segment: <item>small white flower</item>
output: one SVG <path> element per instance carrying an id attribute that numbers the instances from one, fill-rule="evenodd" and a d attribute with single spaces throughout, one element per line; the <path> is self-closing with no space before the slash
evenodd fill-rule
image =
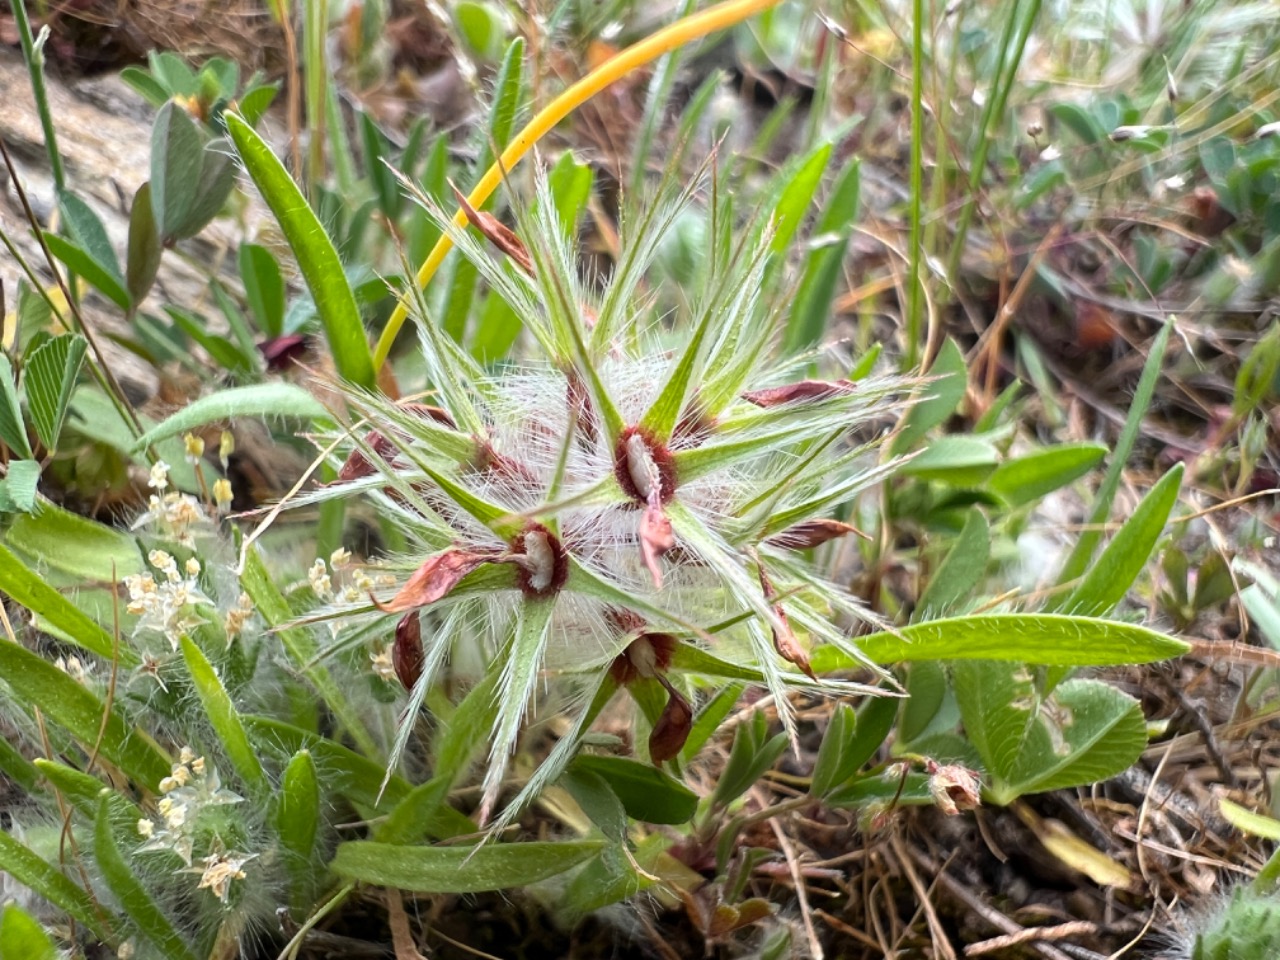
<path id="1" fill-rule="evenodd" d="M 198 868 L 202 874 L 197 889 L 208 889 L 225 904 L 233 881 L 245 879 L 246 875 L 243 869 L 244 864 L 255 858 L 257 854 L 235 854 L 213 853 L 203 859 L 204 868 Z"/>
<path id="2" fill-rule="evenodd" d="M 315 595 L 322 600 L 333 600 L 332 582 L 323 559 L 317 558 L 308 572 L 308 580 Z"/>
<path id="3" fill-rule="evenodd" d="M 163 460 L 159 460 L 150 469 L 148 485 L 154 489 L 162 491 L 166 489 L 169 485 L 168 476 L 170 469 L 169 465 Z"/>

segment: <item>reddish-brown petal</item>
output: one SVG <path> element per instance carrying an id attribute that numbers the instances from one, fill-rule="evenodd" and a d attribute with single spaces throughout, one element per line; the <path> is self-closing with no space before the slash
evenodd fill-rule
<path id="1" fill-rule="evenodd" d="M 424 660 L 419 612 L 415 610 L 405 615 L 396 625 L 392 654 L 392 662 L 395 673 L 406 690 L 411 690 L 422 675 Z"/>
<path id="2" fill-rule="evenodd" d="M 399 613 L 419 608 L 435 602 L 448 595 L 463 578 L 483 564 L 504 561 L 498 550 L 486 551 L 453 548 L 428 558 L 389 602 L 383 603 L 374 598 L 374 603 L 385 613 Z"/>
<path id="3" fill-rule="evenodd" d="M 362 450 L 356 449 L 351 452 L 338 474 L 337 482 L 347 482 L 373 475 L 376 471 L 376 467 L 366 456 Z M 384 461 L 392 459 L 396 450 L 396 443 L 377 431 L 372 431 L 366 436 L 365 441 L 375 455 Z"/>
<path id="4" fill-rule="evenodd" d="M 413 413 L 423 419 L 429 419 L 451 428 L 456 428 L 456 424 L 450 414 L 442 408 L 431 405 L 415 402 L 407 402 L 398 405 L 403 409 Z"/>
<path id="5" fill-rule="evenodd" d="M 258 345 L 258 349 L 262 354 L 269 370 L 275 371 L 287 369 L 292 361 L 301 359 L 306 352 L 308 344 L 306 335 L 300 334 L 291 334 L 277 337 L 267 340 Z"/>
<path id="6" fill-rule="evenodd" d="M 772 546 L 796 550 L 812 548 L 834 539 L 853 533 L 864 539 L 871 539 L 868 535 L 851 525 L 832 519 L 816 519 L 798 523 L 765 541 Z"/>
<path id="7" fill-rule="evenodd" d="M 542 486 L 530 468 L 520 461 L 499 452 L 486 441 L 477 439 L 477 452 L 474 464 L 476 470 L 487 473 L 511 486 L 522 489 Z"/>
<path id="8" fill-rule="evenodd" d="M 772 627 L 772 638 L 776 650 L 784 659 L 798 667 L 801 671 L 813 679 L 817 679 L 811 667 L 808 655 L 793 633 L 781 602 L 773 602 L 776 596 L 776 592 L 763 567 L 758 568 L 760 582 L 766 599 L 772 603 L 772 609 L 779 625 Z"/>
<path id="9" fill-rule="evenodd" d="M 664 677 L 657 677 L 668 692 L 668 701 L 652 731 L 648 742 L 650 757 L 655 764 L 660 764 L 677 756 L 687 740 L 692 726 L 693 712 L 690 704 Z"/>
<path id="10" fill-rule="evenodd" d="M 856 389 L 856 384 L 848 380 L 830 381 L 804 380 L 795 383 L 741 394 L 742 399 L 757 406 L 766 408 L 788 403 L 828 399 L 833 396 L 851 392 Z"/>
<path id="11" fill-rule="evenodd" d="M 578 433 L 589 443 L 594 443 L 599 434 L 595 412 L 586 386 L 576 372 L 569 372 L 567 381 L 566 398 L 568 407 Z"/>
<path id="12" fill-rule="evenodd" d="M 639 528 L 639 534 L 642 558 L 653 579 L 655 589 L 662 588 L 662 573 L 659 559 L 675 546 L 675 539 L 670 521 L 663 510 L 656 491 L 642 512 Z"/>
<path id="13" fill-rule="evenodd" d="M 533 263 L 526 247 L 517 235 L 491 214 L 476 210 L 469 202 L 467 198 L 457 187 L 450 183 L 461 208 L 472 225 L 492 243 L 505 254 L 523 271 L 531 277 L 534 273 Z"/>

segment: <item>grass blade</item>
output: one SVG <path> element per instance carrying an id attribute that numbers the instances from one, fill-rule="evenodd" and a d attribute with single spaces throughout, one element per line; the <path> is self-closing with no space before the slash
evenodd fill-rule
<path id="1" fill-rule="evenodd" d="M 110 635 L 30 569 L 7 547 L 0 546 L 0 591 L 58 630 L 69 639 L 90 652 L 107 659 L 112 658 L 115 645 Z M 121 649 L 119 658 L 124 666 L 132 667 L 141 661 L 131 650 Z M 3 644 L 7 649 L 13 644 Z"/>
<path id="2" fill-rule="evenodd" d="M 1107 613 L 1120 601 L 1144 568 L 1162 533 L 1178 496 L 1184 466 L 1178 463 L 1165 474 L 1147 494 L 1064 604 L 1064 608 L 1083 615 L 1099 616 Z"/>

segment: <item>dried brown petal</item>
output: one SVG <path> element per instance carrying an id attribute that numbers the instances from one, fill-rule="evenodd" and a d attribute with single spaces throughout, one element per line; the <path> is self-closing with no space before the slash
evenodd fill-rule
<path id="1" fill-rule="evenodd" d="M 596 415 L 586 386 L 576 372 L 569 372 L 567 382 L 566 401 L 578 433 L 589 443 L 594 443 L 599 435 Z"/>
<path id="2" fill-rule="evenodd" d="M 772 637 L 775 648 L 780 656 L 797 667 L 812 679 L 817 679 L 810 665 L 808 654 L 800 644 L 790 627 L 784 608 L 780 602 L 773 602 L 771 607 L 779 624 L 772 628 Z M 763 567 L 758 568 L 760 582 L 766 598 L 770 602 L 774 601 L 776 592 Z"/>
<path id="3" fill-rule="evenodd" d="M 354 449 L 339 471 L 337 482 L 342 483 L 352 481 L 373 475 L 377 470 L 361 449 Z M 396 444 L 378 431 L 372 431 L 366 436 L 365 441 L 375 455 L 384 460 L 391 460 L 396 450 Z"/>
<path id="4" fill-rule="evenodd" d="M 659 502 L 658 497 L 654 496 L 642 512 L 639 529 L 642 558 L 653 579 L 655 589 L 662 588 L 662 573 L 659 559 L 675 546 L 675 539 L 670 521 Z"/>
<path id="5" fill-rule="evenodd" d="M 864 539 L 870 539 L 869 535 L 849 524 L 832 519 L 816 519 L 798 523 L 765 541 L 775 547 L 797 550 L 812 548 L 834 539 L 853 533 Z"/>
<path id="6" fill-rule="evenodd" d="M 454 548 L 428 558 L 410 578 L 403 588 L 387 604 L 373 599 L 379 609 L 387 613 L 398 613 L 419 608 L 435 602 L 448 595 L 463 578 L 483 564 L 503 561 L 501 554 L 495 550 L 490 551 L 468 550 Z"/>
<path id="7" fill-rule="evenodd" d="M 963 811 L 975 809 L 981 804 L 979 776 L 977 772 L 958 764 L 940 765 L 930 759 L 926 765 L 926 772 L 930 774 L 929 787 L 931 795 L 937 807 L 947 816 L 955 816 Z"/>
<path id="8" fill-rule="evenodd" d="M 668 701 L 652 731 L 648 742 L 650 757 L 655 764 L 660 764 L 677 756 L 687 740 L 692 728 L 693 712 L 690 703 L 663 677 L 657 677 L 668 692 Z"/>
<path id="9" fill-rule="evenodd" d="M 720 904 L 715 909 L 709 923 L 707 932 L 711 938 L 721 937 L 746 926 L 772 916 L 773 910 L 769 902 L 761 898 L 751 898 L 737 905 Z"/>
<path id="10" fill-rule="evenodd" d="M 517 235 L 491 214 L 476 210 L 469 202 L 466 196 L 454 185 L 450 183 L 460 206 L 473 226 L 529 276 L 533 276 L 534 272 L 533 263 L 526 247 Z"/>
<path id="11" fill-rule="evenodd" d="M 406 690 L 411 690 L 421 676 L 424 664 L 424 656 L 421 633 L 420 614 L 415 610 L 407 614 L 397 623 L 392 651 L 392 664 L 398 678 Z"/>
<path id="12" fill-rule="evenodd" d="M 851 392 L 856 389 L 856 384 L 847 379 L 836 381 L 803 380 L 792 384 L 740 394 L 742 399 L 757 406 L 766 408 L 788 403 L 822 400 L 838 395 Z"/>

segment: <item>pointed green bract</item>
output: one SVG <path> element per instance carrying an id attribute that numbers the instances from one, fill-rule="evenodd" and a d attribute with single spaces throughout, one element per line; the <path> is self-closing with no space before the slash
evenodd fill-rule
<path id="1" fill-rule="evenodd" d="M 490 755 L 491 763 L 483 784 L 485 803 L 491 806 L 496 799 L 506 761 L 514 747 L 519 728 L 533 693 L 546 644 L 554 603 L 546 600 L 524 604 L 518 613 L 504 671 L 499 681 L 497 693 L 499 705 Z"/>

